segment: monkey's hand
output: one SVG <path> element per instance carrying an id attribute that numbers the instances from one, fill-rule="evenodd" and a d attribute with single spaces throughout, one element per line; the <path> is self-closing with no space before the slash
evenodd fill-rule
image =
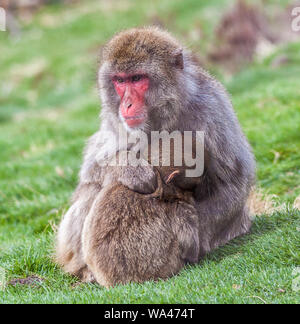
<path id="1" fill-rule="evenodd" d="M 143 194 L 148 194 L 152 193 L 156 190 L 157 186 L 157 178 L 152 166 L 150 165 L 144 166 L 138 165 L 140 166 L 129 166 L 121 167 L 119 178 L 118 180 L 124 185 L 130 189 L 136 192 Z"/>

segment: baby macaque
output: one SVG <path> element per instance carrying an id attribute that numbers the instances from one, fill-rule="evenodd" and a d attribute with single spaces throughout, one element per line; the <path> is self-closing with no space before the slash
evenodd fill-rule
<path id="1" fill-rule="evenodd" d="M 86 220 L 83 231 L 83 256 L 85 262 L 99 284 L 108 287 L 131 282 L 143 282 L 149 280 L 165 279 L 178 273 L 186 263 L 194 263 L 198 262 L 199 248 L 198 218 L 194 203 L 192 191 L 183 190 L 174 184 L 175 179 L 183 174 L 185 167 L 155 167 L 157 178 L 157 190 L 151 194 L 141 194 L 133 191 L 122 184 L 117 182 L 104 188 L 97 198 Z"/>

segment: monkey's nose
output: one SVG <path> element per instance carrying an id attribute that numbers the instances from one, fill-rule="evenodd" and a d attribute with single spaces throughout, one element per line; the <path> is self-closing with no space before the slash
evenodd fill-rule
<path id="1" fill-rule="evenodd" d="M 131 102 L 129 105 L 128 103 L 127 109 L 131 108 L 132 106 Z"/>

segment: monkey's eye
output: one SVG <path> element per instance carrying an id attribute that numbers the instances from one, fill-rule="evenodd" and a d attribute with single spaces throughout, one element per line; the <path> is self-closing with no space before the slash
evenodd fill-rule
<path id="1" fill-rule="evenodd" d="M 117 77 L 116 80 L 117 83 L 123 83 L 124 81 L 124 79 L 120 77 Z"/>
<path id="2" fill-rule="evenodd" d="M 142 75 L 134 75 L 135 76 L 132 76 L 131 80 L 133 81 L 131 82 L 136 82 L 140 81 L 143 77 Z"/>
<path id="3" fill-rule="evenodd" d="M 114 82 L 119 83 L 124 83 L 125 81 L 125 79 L 119 76 L 114 76 L 113 79 Z"/>

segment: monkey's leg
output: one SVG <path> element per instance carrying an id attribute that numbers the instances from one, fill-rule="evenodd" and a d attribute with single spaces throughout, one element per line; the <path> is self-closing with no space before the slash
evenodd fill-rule
<path id="1" fill-rule="evenodd" d="M 73 204 L 65 215 L 60 225 L 57 237 L 56 254 L 56 260 L 58 264 L 62 266 L 65 271 L 73 275 L 77 276 L 85 281 L 92 281 L 92 276 L 83 259 L 82 252 L 82 246 L 81 241 L 82 231 L 85 219 L 99 190 L 100 190 L 98 185 L 89 184 L 91 185 L 80 185 L 74 195 L 74 202 Z"/>
<path id="2" fill-rule="evenodd" d="M 97 223 L 98 219 L 101 214 L 101 203 L 102 199 L 106 199 L 105 196 L 108 190 L 110 190 L 111 186 L 106 186 L 108 187 L 104 187 L 95 200 L 84 222 L 82 233 L 82 255 L 84 262 L 90 270 L 94 279 L 100 285 L 108 288 L 111 284 L 109 279 L 106 273 L 101 270 L 101 257 L 97 249 L 98 245 L 96 240 L 99 239 L 99 233 L 97 234 L 99 230 Z"/>

